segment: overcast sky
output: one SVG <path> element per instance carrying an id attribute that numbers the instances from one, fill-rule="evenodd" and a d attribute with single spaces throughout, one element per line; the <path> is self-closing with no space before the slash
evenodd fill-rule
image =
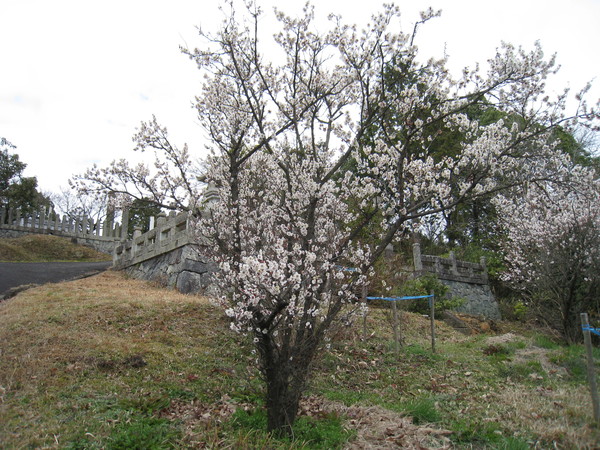
<path id="1" fill-rule="evenodd" d="M 219 22 L 216 1 L 206 0 L 0 0 L 0 135 L 16 145 L 20 159 L 28 165 L 26 176 L 37 176 L 42 191 L 58 191 L 74 173 L 82 173 L 94 163 L 105 166 L 117 158 L 135 158 L 131 138 L 140 122 L 155 114 L 177 144 L 188 143 L 192 152 L 200 157 L 203 153 L 203 134 L 195 118 L 191 103 L 199 90 L 200 76 L 193 62 L 179 52 L 179 46 L 199 46 L 196 27 L 210 28 Z M 505 0 L 496 2 L 480 0 L 397 0 L 403 14 L 404 31 L 410 31 L 419 11 L 431 6 L 443 10 L 442 17 L 432 21 L 420 30 L 417 43 L 424 55 L 440 56 L 446 48 L 453 69 L 484 61 L 491 57 L 502 40 L 531 49 L 538 39 L 548 55 L 556 52 L 562 69 L 558 78 L 549 88 L 557 90 L 566 85 L 577 91 L 587 82 L 597 78 L 590 100 L 593 104 L 600 95 L 600 0 Z M 316 13 L 340 13 L 349 22 L 362 22 L 384 2 L 380 0 L 319 0 Z M 305 1 L 290 0 L 279 2 L 281 9 L 297 11 Z M 269 14 L 274 1 L 262 2 Z"/>

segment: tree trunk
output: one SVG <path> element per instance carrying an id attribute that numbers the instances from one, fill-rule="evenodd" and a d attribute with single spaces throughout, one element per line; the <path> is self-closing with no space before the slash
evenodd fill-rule
<path id="1" fill-rule="evenodd" d="M 267 425 L 268 431 L 273 433 L 278 436 L 291 436 L 292 432 L 292 426 L 295 420 L 298 411 L 301 392 L 292 386 L 288 378 L 280 369 L 276 367 L 268 372 L 267 379 L 267 394 L 266 398 L 267 418 L 268 420 Z"/>

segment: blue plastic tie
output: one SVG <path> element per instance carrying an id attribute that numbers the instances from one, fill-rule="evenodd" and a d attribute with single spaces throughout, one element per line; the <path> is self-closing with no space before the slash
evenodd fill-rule
<path id="1" fill-rule="evenodd" d="M 425 295 L 423 296 L 418 296 L 396 297 L 366 297 L 368 301 L 369 300 L 380 300 L 391 301 L 408 300 L 419 299 L 430 298 L 434 296 L 435 295 Z"/>
<path id="2" fill-rule="evenodd" d="M 591 327 L 588 326 L 588 327 L 582 325 L 582 330 L 584 331 L 588 331 L 597 335 L 600 336 L 600 329 L 598 329 Z"/>

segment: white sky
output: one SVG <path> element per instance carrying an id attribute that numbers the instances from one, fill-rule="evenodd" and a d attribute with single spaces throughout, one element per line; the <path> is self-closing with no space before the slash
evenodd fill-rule
<path id="1" fill-rule="evenodd" d="M 26 176 L 37 176 L 41 190 L 57 192 L 73 174 L 83 172 L 95 162 L 104 167 L 117 158 L 136 158 L 131 139 L 137 126 L 154 115 L 168 128 L 172 141 L 180 145 L 187 141 L 195 155 L 203 156 L 203 135 L 191 106 L 194 96 L 199 93 L 200 76 L 193 62 L 179 52 L 179 46 L 200 46 L 195 26 L 209 28 L 220 22 L 216 0 L 0 0 L 0 135 L 16 145 L 20 159 L 28 165 Z M 419 11 L 431 6 L 443 10 L 442 16 L 420 29 L 417 42 L 423 55 L 440 56 L 446 47 L 452 68 L 458 68 L 487 60 L 503 40 L 530 49 L 538 39 L 548 55 L 556 52 L 562 69 L 556 82 L 549 87 L 559 90 L 566 85 L 577 91 L 588 81 L 598 78 L 589 99 L 593 105 L 600 96 L 600 0 L 502 0 L 395 0 L 402 10 L 404 31 L 410 31 Z M 363 22 L 384 3 L 380 0 L 319 0 L 316 13 L 340 12 L 347 22 Z M 280 2 L 280 9 L 298 11 L 305 0 Z M 274 0 L 262 1 L 268 14 Z"/>

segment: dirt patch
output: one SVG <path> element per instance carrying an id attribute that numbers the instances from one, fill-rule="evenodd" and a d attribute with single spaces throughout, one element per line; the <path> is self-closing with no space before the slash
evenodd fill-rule
<path id="1" fill-rule="evenodd" d="M 418 426 L 412 423 L 411 418 L 378 406 L 348 406 L 316 397 L 308 397 L 301 402 L 299 416 L 320 417 L 334 413 L 346 419 L 345 426 L 349 429 L 356 431 L 356 437 L 343 448 L 350 450 L 367 449 L 440 449 L 451 448 L 449 437 L 452 432 L 427 426 Z M 210 429 L 229 420 L 232 414 L 239 408 L 249 410 L 254 407 L 249 404 L 237 402 L 224 395 L 219 402 L 212 404 L 197 402 L 176 402 L 162 412 L 161 416 L 173 420 L 178 420 L 184 423 L 186 443 L 202 446 L 202 430 Z"/>
<path id="2" fill-rule="evenodd" d="M 378 406 L 361 406 L 357 405 L 347 406 L 315 397 L 309 397 L 301 403 L 300 415 L 317 416 L 333 412 L 347 419 L 346 426 L 358 433 L 356 437 L 344 447 L 349 450 L 368 449 L 422 449 L 433 448 L 437 449 L 450 448 L 450 442 L 447 436 L 453 433 L 449 431 L 425 426 L 418 426 L 412 423 L 411 418 Z"/>
<path id="3" fill-rule="evenodd" d="M 489 345 L 495 345 L 504 344 L 518 340 L 520 340 L 520 338 L 516 335 L 512 333 L 506 333 L 501 335 L 489 337 L 485 342 Z"/>
<path id="4" fill-rule="evenodd" d="M 523 349 L 517 350 L 513 358 L 514 363 L 519 364 L 526 363 L 530 361 L 535 361 L 539 362 L 546 373 L 550 375 L 556 375 L 560 377 L 564 377 L 568 376 L 567 370 L 565 368 L 551 362 L 548 356 L 548 352 L 546 349 L 535 347 Z"/>

